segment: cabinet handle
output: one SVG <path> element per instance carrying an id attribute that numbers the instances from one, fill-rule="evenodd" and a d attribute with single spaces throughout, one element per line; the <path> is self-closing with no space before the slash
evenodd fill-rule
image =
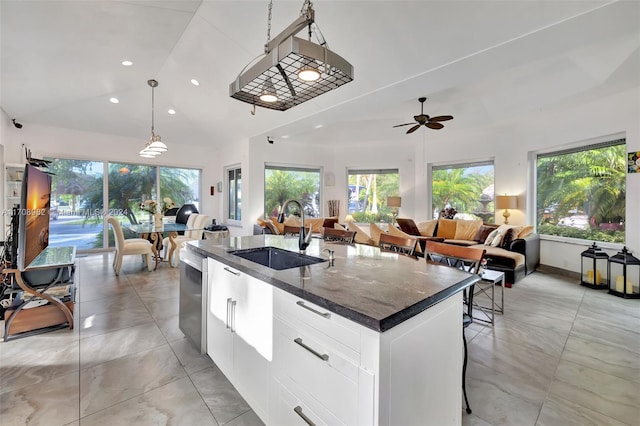
<path id="1" fill-rule="evenodd" d="M 316 314 L 328 319 L 331 317 L 331 314 L 327 312 L 324 313 L 317 310 L 306 305 L 305 305 L 304 301 L 297 301 L 296 304 Z"/>
<path id="2" fill-rule="evenodd" d="M 312 421 L 303 413 L 302 408 L 301 406 L 297 406 L 294 408 L 294 412 L 300 416 L 307 425 L 312 426 L 316 426 L 314 422 Z"/>
<path id="3" fill-rule="evenodd" d="M 231 332 L 234 333 L 236 332 L 235 325 L 235 310 L 237 301 L 233 300 L 231 303 Z"/>
<path id="4" fill-rule="evenodd" d="M 233 270 L 227 267 L 224 267 L 224 270 L 234 275 L 239 276 L 240 276 L 240 273 Z"/>
<path id="5" fill-rule="evenodd" d="M 228 330 L 230 327 L 230 319 L 231 311 L 230 304 L 232 300 L 233 299 L 229 298 L 227 300 L 226 320 L 225 325 Z"/>
<path id="6" fill-rule="evenodd" d="M 328 361 L 329 359 L 329 355 L 327 354 L 321 354 L 312 348 L 307 345 L 303 343 L 302 339 L 298 337 L 298 338 L 294 339 L 294 342 L 313 354 L 314 355 L 324 361 Z"/>

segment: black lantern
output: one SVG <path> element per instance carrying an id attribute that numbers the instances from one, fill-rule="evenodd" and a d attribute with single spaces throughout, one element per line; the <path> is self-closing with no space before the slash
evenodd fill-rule
<path id="1" fill-rule="evenodd" d="M 581 285 L 591 288 L 598 289 L 608 289 L 607 271 L 607 267 L 609 256 L 594 242 L 592 246 L 583 252 L 581 254 Z"/>
<path id="2" fill-rule="evenodd" d="M 632 256 L 625 246 L 620 252 L 608 259 L 607 275 L 609 283 L 609 293 L 624 298 L 640 298 L 640 259 Z"/>

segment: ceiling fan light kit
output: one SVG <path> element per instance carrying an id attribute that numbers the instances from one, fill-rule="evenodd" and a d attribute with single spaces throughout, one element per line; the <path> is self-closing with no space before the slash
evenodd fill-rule
<path id="1" fill-rule="evenodd" d="M 445 121 L 452 120 L 454 116 L 447 115 L 432 117 L 424 114 L 424 103 L 427 99 L 426 97 L 422 97 L 417 100 L 421 103 L 421 113 L 413 117 L 415 122 L 400 124 L 392 127 L 400 127 L 404 126 L 413 125 L 406 133 L 407 134 L 413 133 L 415 131 L 422 125 L 431 129 L 438 130 L 443 128 L 445 126 L 440 122 Z"/>
<path id="2" fill-rule="evenodd" d="M 277 36 L 270 40 L 271 11 L 272 1 L 269 5 L 268 34 L 264 56 L 253 65 L 249 64 L 242 70 L 234 82 L 229 85 L 229 92 L 231 97 L 250 104 L 275 110 L 284 111 L 337 88 L 353 80 L 353 67 L 348 61 L 329 49 L 315 22 L 315 13 L 309 0 L 305 0 L 300 16 Z M 306 26 L 309 31 L 309 41 L 295 36 Z M 312 32 L 322 42 L 317 44 L 310 41 Z M 266 91 L 270 84 L 274 89 L 273 93 Z"/>
<path id="3" fill-rule="evenodd" d="M 166 152 L 168 149 L 167 145 L 162 142 L 160 135 L 155 134 L 154 123 L 154 89 L 158 86 L 158 82 L 152 79 L 147 82 L 150 87 L 152 91 L 151 114 L 151 136 L 149 140 L 145 145 L 143 149 L 139 152 L 139 156 L 145 158 L 154 158 L 163 152 Z"/>

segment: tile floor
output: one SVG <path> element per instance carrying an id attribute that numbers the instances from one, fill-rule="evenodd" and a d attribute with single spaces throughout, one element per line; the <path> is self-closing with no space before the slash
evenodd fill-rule
<path id="1" fill-rule="evenodd" d="M 111 256 L 100 254 L 78 258 L 78 290 L 74 331 L 62 330 L 0 343 L 0 425 L 170 425 L 259 425 L 263 424 L 208 357 L 199 355 L 179 331 L 177 321 L 178 271 L 163 264 L 153 273 L 146 272 L 135 257 L 126 257 L 120 277 L 115 277 L 111 268 Z M 463 425 L 637 425 L 640 417 L 640 300 L 624 300 L 599 291 L 584 288 L 563 277 L 536 272 L 505 292 L 506 313 L 497 317 L 495 328 L 475 322 L 466 330 L 470 356 L 467 383 L 473 415 L 463 414 Z"/>

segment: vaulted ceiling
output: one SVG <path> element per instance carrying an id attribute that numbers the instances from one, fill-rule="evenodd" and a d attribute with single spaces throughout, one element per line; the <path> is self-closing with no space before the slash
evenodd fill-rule
<path id="1" fill-rule="evenodd" d="M 105 1 L 57 0 L 38 1 L 0 0 L 0 106 L 11 117 L 26 125 L 37 124 L 140 138 L 142 145 L 149 137 L 151 118 L 151 91 L 146 80 L 153 78 L 160 83 L 155 92 L 156 129 L 166 143 L 222 146 L 242 139 L 268 134 L 301 143 L 387 140 L 404 135 L 405 128 L 393 129 L 392 125 L 409 122 L 421 110 L 417 98 L 426 95 L 425 113 L 432 115 L 450 114 L 456 117 L 437 132 L 455 131 L 507 121 L 538 110 L 588 101 L 606 94 L 640 86 L 640 2 L 636 1 L 343 1 L 315 0 L 316 21 L 330 48 L 353 64 L 356 78 L 351 83 L 284 112 L 260 109 L 252 116 L 251 106 L 229 97 L 229 85 L 252 59 L 261 54 L 267 38 L 268 1 L 199 1 L 183 0 Z M 303 1 L 273 1 L 272 37 L 298 17 Z M 121 66 L 122 60 L 132 60 L 133 66 Z M 111 96 L 120 99 L 118 104 L 109 103 Z M 189 83 L 197 78 L 199 87 Z"/>

